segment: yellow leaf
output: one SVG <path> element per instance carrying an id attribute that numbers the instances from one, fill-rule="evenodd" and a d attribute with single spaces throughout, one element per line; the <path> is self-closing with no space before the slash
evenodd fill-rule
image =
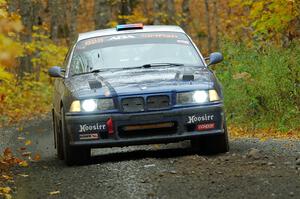
<path id="1" fill-rule="evenodd" d="M 25 143 L 26 147 L 27 146 L 32 144 L 31 140 L 27 140 Z"/>
<path id="2" fill-rule="evenodd" d="M 22 167 L 27 167 L 28 165 L 29 164 L 25 161 L 22 161 L 18 164 Z"/>
<path id="3" fill-rule="evenodd" d="M 19 174 L 19 176 L 24 177 L 28 177 L 30 175 L 24 174 Z"/>
<path id="4" fill-rule="evenodd" d="M 22 156 L 30 156 L 31 154 L 31 152 L 24 152 L 23 151 Z"/>
<path id="5" fill-rule="evenodd" d="M 0 192 L 5 193 L 3 194 L 7 194 L 11 192 L 11 188 L 9 187 L 0 187 Z"/>
<path id="6" fill-rule="evenodd" d="M 24 140 L 26 138 L 22 137 L 20 137 L 20 136 L 16 138 L 19 140 Z"/>
<path id="7" fill-rule="evenodd" d="M 40 154 L 38 153 L 36 154 L 35 155 L 33 159 L 35 161 L 39 161 L 41 158 Z"/>
<path id="8" fill-rule="evenodd" d="M 11 176 L 3 175 L 2 174 L 2 178 L 6 180 L 11 180 L 13 178 Z"/>
<path id="9" fill-rule="evenodd" d="M 12 199 L 12 196 L 9 194 L 5 194 L 5 199 Z"/>

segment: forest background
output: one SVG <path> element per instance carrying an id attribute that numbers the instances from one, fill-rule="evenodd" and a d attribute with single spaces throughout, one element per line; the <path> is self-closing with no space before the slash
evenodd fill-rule
<path id="1" fill-rule="evenodd" d="M 205 56 L 214 51 L 221 51 L 225 58 L 223 63 L 212 67 L 221 82 L 224 88 L 227 117 L 232 135 L 245 134 L 254 134 L 263 131 L 265 135 L 273 131 L 273 135 L 299 136 L 300 124 L 300 0 L 294 0 L 85 0 L 0 0 L 0 126 L 9 125 L 24 119 L 29 119 L 51 111 L 52 81 L 47 75 L 47 71 L 51 66 L 60 65 L 63 61 L 68 47 L 76 37 L 78 33 L 98 29 L 114 27 L 118 24 L 141 22 L 145 24 L 165 24 L 180 25 L 191 37 Z"/>

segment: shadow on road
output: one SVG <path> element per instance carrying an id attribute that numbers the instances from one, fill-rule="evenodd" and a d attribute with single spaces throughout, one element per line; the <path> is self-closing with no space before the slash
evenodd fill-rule
<path id="1" fill-rule="evenodd" d="M 169 158 L 176 158 L 176 157 L 192 155 L 198 154 L 197 151 L 196 151 L 189 147 L 185 147 L 187 148 L 179 148 L 163 149 L 159 149 L 147 150 L 141 149 L 132 151 L 116 152 L 107 154 L 103 154 L 94 156 L 93 155 L 88 163 L 89 164 L 95 164 L 111 162 L 118 162 L 123 161 L 136 160 L 148 158 L 154 158 L 158 159 Z"/>

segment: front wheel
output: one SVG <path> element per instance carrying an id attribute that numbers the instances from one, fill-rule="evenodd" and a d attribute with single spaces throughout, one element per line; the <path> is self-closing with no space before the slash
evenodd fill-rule
<path id="1" fill-rule="evenodd" d="M 224 126 L 224 133 L 219 135 L 209 135 L 198 138 L 191 140 L 191 145 L 193 149 L 202 154 L 212 154 L 225 153 L 229 151 L 229 146 L 228 135 L 226 123 L 225 121 Z"/>
<path id="2" fill-rule="evenodd" d="M 63 141 L 62 136 L 61 126 L 62 127 L 60 120 L 54 115 L 53 116 L 53 121 L 55 140 L 56 148 L 57 152 L 57 156 L 59 160 L 63 160 L 64 158 L 63 146 L 62 139 Z"/>
<path id="3" fill-rule="evenodd" d="M 62 116 L 61 120 L 62 128 L 63 146 L 64 153 L 64 157 L 65 163 L 69 166 L 71 166 L 77 164 L 83 164 L 85 163 L 89 160 L 90 156 L 90 148 L 84 147 L 78 147 L 70 146 L 70 142 L 65 123 L 65 118 L 63 108 L 61 110 Z"/>

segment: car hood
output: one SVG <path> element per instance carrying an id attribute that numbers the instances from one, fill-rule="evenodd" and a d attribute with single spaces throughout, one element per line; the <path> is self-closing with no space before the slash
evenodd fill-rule
<path id="1" fill-rule="evenodd" d="M 109 96 L 117 96 L 137 94 L 154 93 L 177 91 L 184 91 L 200 89 L 208 89 L 213 87 L 215 79 L 211 71 L 203 67 L 170 67 L 166 68 L 133 69 L 128 70 L 112 71 L 79 75 L 69 78 L 65 81 L 66 85 L 75 97 L 79 98 Z"/>

